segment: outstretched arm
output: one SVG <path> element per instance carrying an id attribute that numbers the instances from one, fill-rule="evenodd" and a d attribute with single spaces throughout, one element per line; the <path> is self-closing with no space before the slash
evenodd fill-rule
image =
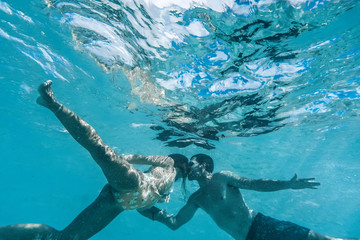
<path id="1" fill-rule="evenodd" d="M 231 172 L 227 171 L 228 172 L 222 172 L 222 174 L 226 179 L 228 184 L 235 187 L 239 188 L 266 192 L 277 191 L 287 189 L 304 189 L 306 188 L 315 189 L 321 184 L 318 182 L 314 182 L 315 178 L 297 178 L 297 174 L 294 175 L 294 177 L 287 181 L 282 180 L 260 179 L 251 179 L 239 176 Z"/>
<path id="2" fill-rule="evenodd" d="M 195 202 L 191 196 L 186 204 L 179 212 L 176 216 L 172 216 L 174 215 L 168 213 L 164 210 L 162 210 L 156 207 L 152 207 L 148 209 L 141 211 L 142 210 L 137 211 L 144 216 L 154 221 L 157 221 L 162 223 L 170 228 L 170 229 L 175 230 L 177 229 L 186 223 L 191 220 L 195 213 L 198 208 L 197 204 L 195 204 Z"/>

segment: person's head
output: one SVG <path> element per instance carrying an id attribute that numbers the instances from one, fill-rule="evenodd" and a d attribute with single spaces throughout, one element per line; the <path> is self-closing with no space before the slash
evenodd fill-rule
<path id="1" fill-rule="evenodd" d="M 170 154 L 169 157 L 171 157 L 174 161 L 174 167 L 176 168 L 177 174 L 177 180 L 178 178 L 182 178 L 186 179 L 188 172 L 188 158 L 185 156 L 181 154 Z"/>
<path id="2" fill-rule="evenodd" d="M 214 169 L 214 165 L 213 160 L 209 155 L 203 154 L 197 154 L 193 156 L 192 156 L 189 163 L 189 171 L 188 176 L 189 180 L 196 180 L 207 175 L 212 173 Z"/>
<path id="3" fill-rule="evenodd" d="M 176 180 L 182 177 L 182 187 L 185 195 L 186 191 L 186 185 L 185 187 L 186 180 L 188 173 L 188 162 L 189 162 L 187 157 L 181 154 L 170 154 L 169 157 L 171 157 L 174 161 L 174 166 L 176 170 L 177 173 L 175 181 Z"/>

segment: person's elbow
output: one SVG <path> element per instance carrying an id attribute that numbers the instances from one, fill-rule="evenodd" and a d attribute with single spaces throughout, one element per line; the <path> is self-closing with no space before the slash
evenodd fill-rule
<path id="1" fill-rule="evenodd" d="M 171 228 L 170 229 L 174 231 L 178 229 L 180 226 L 177 226 L 171 225 L 167 227 Z"/>
<path id="2" fill-rule="evenodd" d="M 178 229 L 183 225 L 181 224 L 180 224 L 175 220 L 177 219 L 171 219 L 167 225 L 170 229 L 174 231 Z"/>

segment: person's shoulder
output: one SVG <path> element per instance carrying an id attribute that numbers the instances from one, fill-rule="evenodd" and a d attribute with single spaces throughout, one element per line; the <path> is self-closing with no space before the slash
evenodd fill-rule
<path id="1" fill-rule="evenodd" d="M 229 171 L 221 171 L 216 173 L 215 174 L 214 172 L 213 177 L 218 178 L 222 178 L 230 176 L 234 174 L 233 172 Z"/>
<path id="2" fill-rule="evenodd" d="M 228 180 L 234 179 L 234 176 L 236 179 L 237 175 L 236 174 L 230 171 L 220 171 L 220 172 L 213 174 L 212 181 L 212 182 L 221 183 L 227 183 L 230 181 Z"/>
<path id="3" fill-rule="evenodd" d="M 212 175 L 211 182 L 212 183 L 216 184 L 221 183 L 225 181 L 226 181 L 227 176 L 226 175 L 222 170 L 221 172 L 217 172 Z"/>
<path id="4" fill-rule="evenodd" d="M 229 175 L 234 174 L 232 171 L 226 170 L 222 170 L 224 171 L 220 171 L 219 174 L 225 175 Z"/>

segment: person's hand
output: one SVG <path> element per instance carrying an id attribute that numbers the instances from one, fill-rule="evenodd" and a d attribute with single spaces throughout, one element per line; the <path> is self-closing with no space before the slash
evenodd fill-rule
<path id="1" fill-rule="evenodd" d="M 317 189 L 317 185 L 318 186 L 321 184 L 318 182 L 314 182 L 315 178 L 302 178 L 298 179 L 297 176 L 297 174 L 295 174 L 293 178 L 289 181 L 291 190 L 292 189 L 305 189 L 303 188 Z"/>

